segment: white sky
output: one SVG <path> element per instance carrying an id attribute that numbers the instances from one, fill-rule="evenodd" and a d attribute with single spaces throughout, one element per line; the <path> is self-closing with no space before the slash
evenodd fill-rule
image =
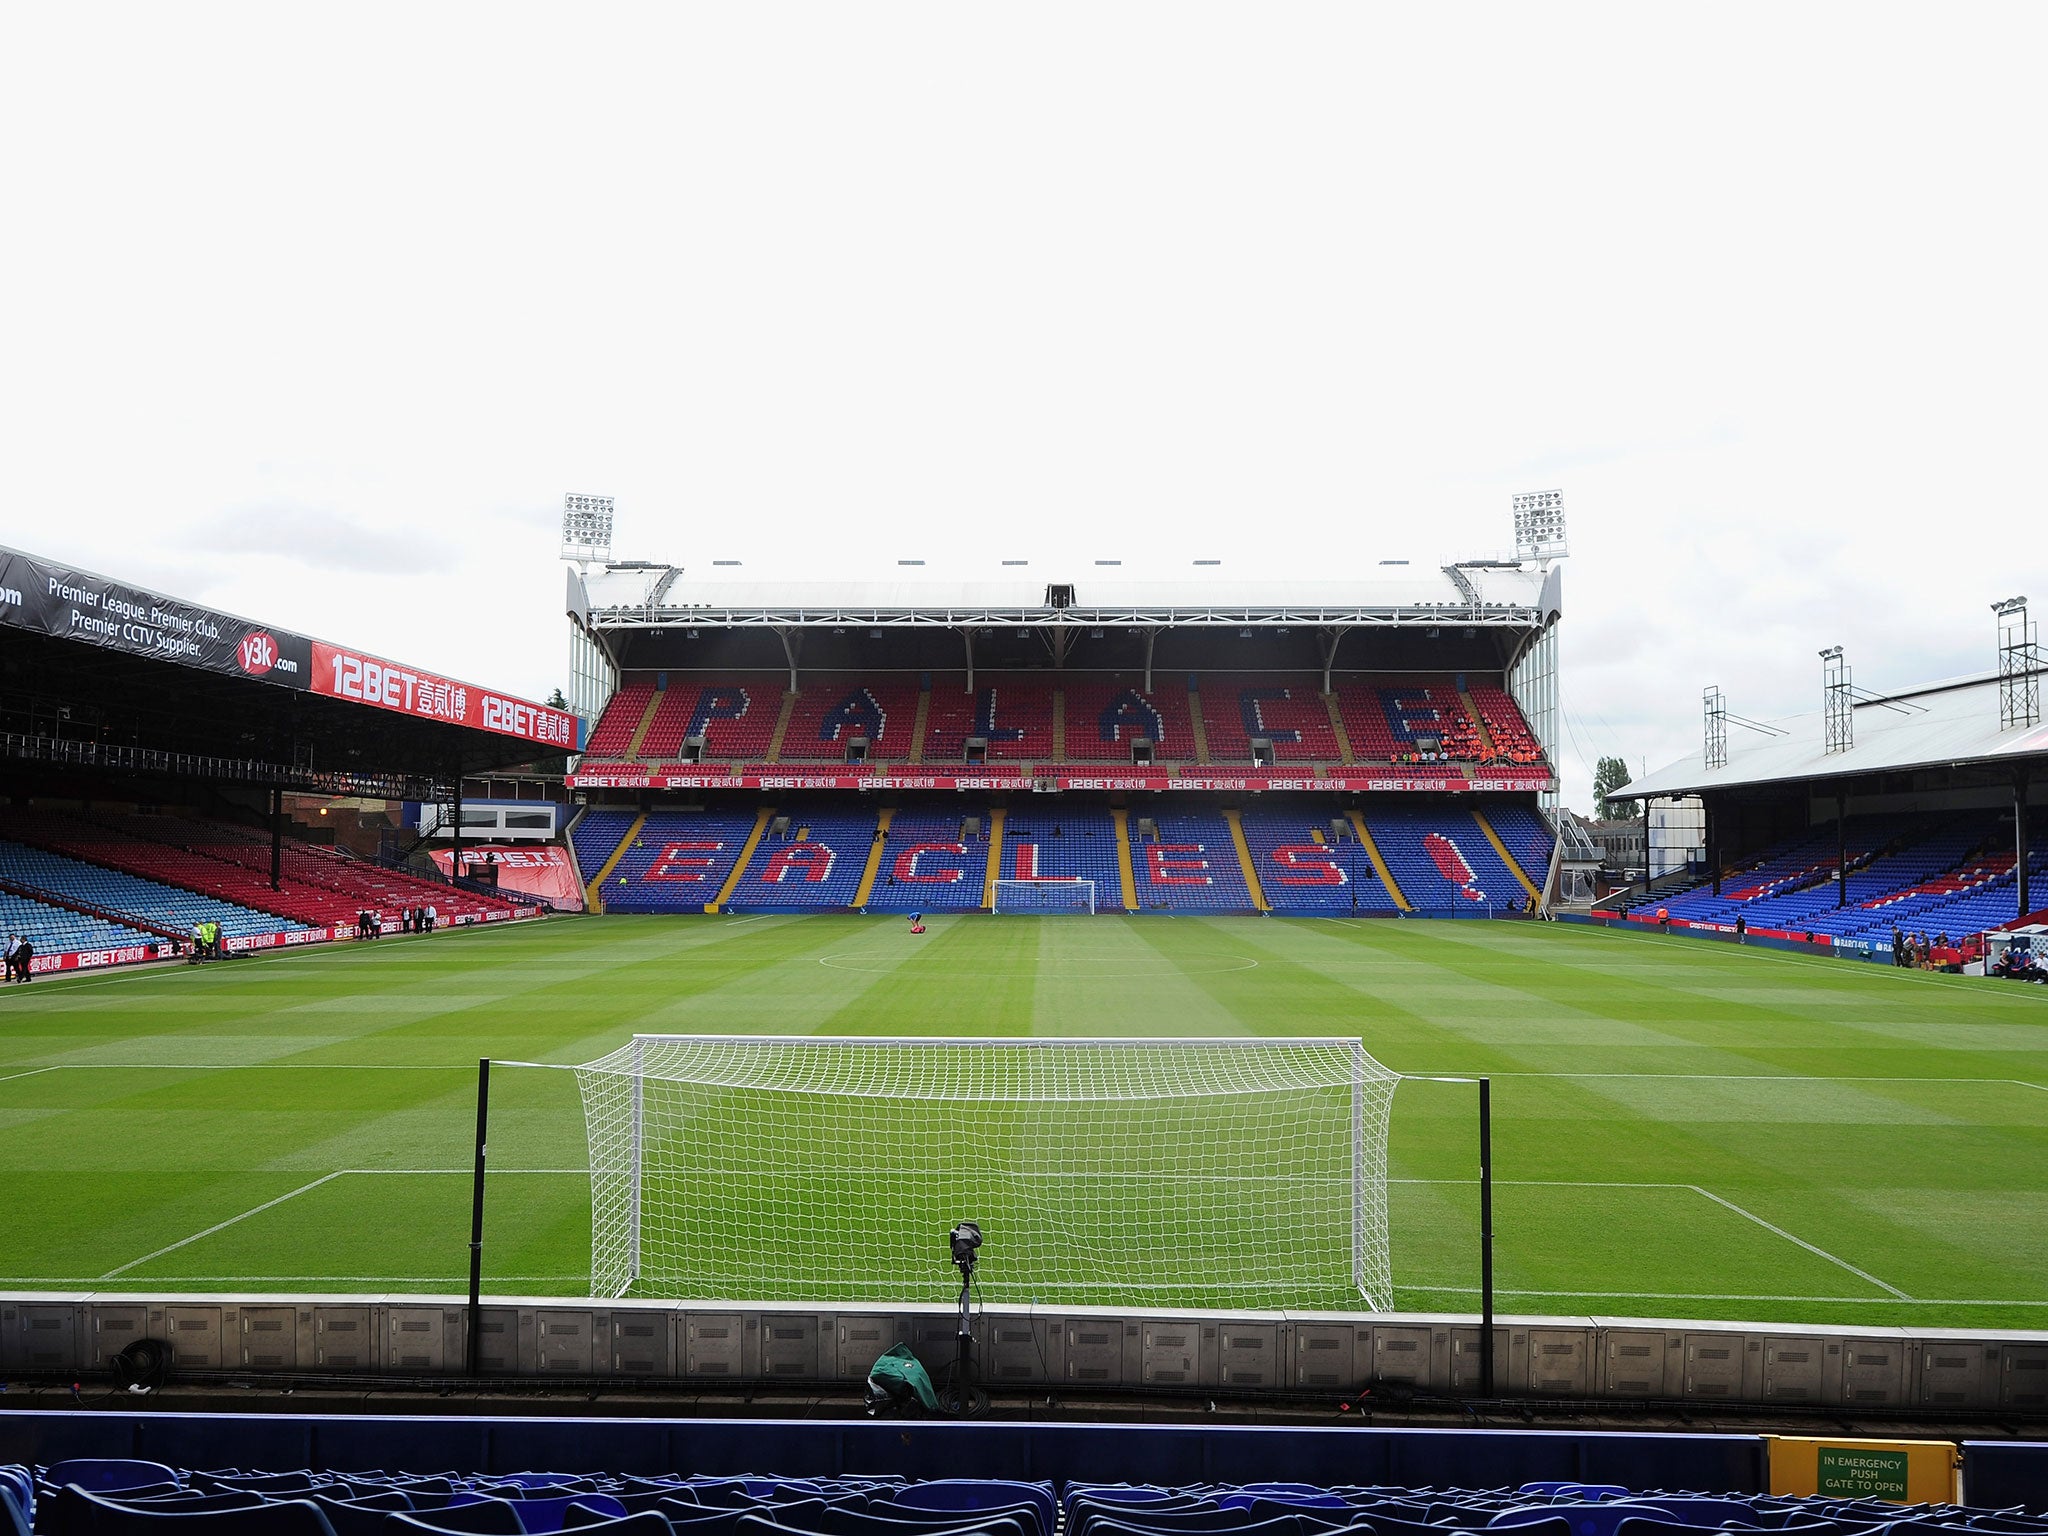
<path id="1" fill-rule="evenodd" d="M 2048 418 L 2043 56 L 2048 8 L 2027 6 L 849 5 L 703 6 L 8 6 L 0 19 L 0 131 L 7 146 L 0 356 L 0 541 L 536 698 L 568 681 L 556 520 L 567 489 L 618 496 L 620 555 L 825 572 L 858 555 L 1184 558 L 1309 572 L 1498 551 L 1515 491 L 1562 486 L 1572 530 L 1564 640 L 1566 798 L 1579 807 L 1601 752 L 1658 764 L 1697 744 L 1702 684 L 1758 717 L 1817 705 L 1820 646 L 1843 643 L 1863 685 L 1888 686 L 1990 665 L 1993 600 L 2026 591 L 2044 606 L 2041 441 Z"/>

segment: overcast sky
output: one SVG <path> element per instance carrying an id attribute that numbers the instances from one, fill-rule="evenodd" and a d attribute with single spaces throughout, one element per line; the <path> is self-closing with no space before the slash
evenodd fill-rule
<path id="1" fill-rule="evenodd" d="M 867 556 L 1225 559 L 1318 573 L 1501 551 L 1515 491 L 1562 487 L 1572 530 L 1563 639 L 1566 799 L 1582 808 L 1597 755 L 1659 764 L 1697 745 L 1703 684 L 1756 717 L 1818 706 L 1820 646 L 1844 644 L 1860 684 L 1881 688 L 1990 666 L 1993 600 L 2027 592 L 2045 606 L 2042 432 L 2048 419 L 2042 6 L 851 4 L 605 7 L 12 5 L 0 23 L 7 277 L 0 289 L 0 540 L 534 698 L 568 682 L 557 529 L 563 491 L 616 495 L 620 555 L 818 573 Z"/>

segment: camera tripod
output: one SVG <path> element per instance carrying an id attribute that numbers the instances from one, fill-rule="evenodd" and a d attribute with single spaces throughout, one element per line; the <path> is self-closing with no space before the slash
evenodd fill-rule
<path id="1" fill-rule="evenodd" d="M 953 1417 L 974 1417 L 986 1413 L 990 1405 L 988 1395 L 976 1382 L 971 1307 L 971 1291 L 982 1235 L 976 1222 L 960 1222 L 950 1233 L 952 1260 L 961 1273 L 956 1358 L 937 1394 L 942 1411 Z"/>

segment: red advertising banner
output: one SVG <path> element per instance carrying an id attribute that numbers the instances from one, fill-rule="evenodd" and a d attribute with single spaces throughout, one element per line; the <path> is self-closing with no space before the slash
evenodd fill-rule
<path id="1" fill-rule="evenodd" d="M 474 865 L 496 864 L 498 887 L 540 896 L 559 910 L 584 911 L 584 895 L 567 850 L 559 845 L 464 848 L 462 854 L 465 875 Z M 435 849 L 430 854 L 443 875 L 452 875 L 453 849 Z"/>
<path id="2" fill-rule="evenodd" d="M 1548 775 L 1489 778 L 1476 782 L 1457 772 L 1423 773 L 1348 768 L 1320 778 L 1306 772 L 1195 769 L 1176 774 L 1129 772 L 1060 772 L 1050 775 L 1060 790 L 1165 792 L 1170 790 L 1318 792 L 1322 791 L 1464 793 L 1482 790 L 1505 793 L 1547 791 L 1555 786 Z M 658 771 L 641 765 L 611 765 L 589 767 L 569 777 L 572 788 L 828 790 L 932 790 L 1029 791 L 1033 781 L 1012 775 L 992 776 L 969 773 L 847 772 L 828 769 L 739 774 L 717 769 Z"/>
<path id="3" fill-rule="evenodd" d="M 578 746 L 576 717 L 560 711 L 315 640 L 313 644 L 312 692 L 420 717 L 510 736 L 560 751 L 573 752 Z"/>
<path id="4" fill-rule="evenodd" d="M 164 941 L 162 945 L 136 945 L 89 951 L 36 954 L 31 957 L 29 967 L 32 975 L 81 969 L 91 969 L 151 961 L 164 957 L 170 950 L 170 941 Z"/>

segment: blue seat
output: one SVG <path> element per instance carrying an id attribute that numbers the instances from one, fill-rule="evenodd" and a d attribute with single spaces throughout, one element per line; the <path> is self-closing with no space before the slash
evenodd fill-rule
<path id="1" fill-rule="evenodd" d="M 32 1522 L 17 1495 L 16 1486 L 10 1481 L 0 1481 L 0 1536 L 31 1536 Z"/>
<path id="2" fill-rule="evenodd" d="M 461 1504 L 452 1503 L 439 1509 L 409 1513 L 395 1512 L 386 1517 L 394 1534 L 406 1530 L 458 1533 L 462 1536 L 525 1536 L 515 1504 L 507 1499 L 477 1498 Z"/>
<path id="3" fill-rule="evenodd" d="M 666 1522 L 659 1514 L 647 1512 L 615 1518 L 601 1523 L 578 1528 L 587 1531 L 606 1533 L 610 1536 L 667 1536 L 669 1528 Z"/>
<path id="4" fill-rule="evenodd" d="M 379 1536 L 392 1513 L 407 1511 L 412 1507 L 410 1499 L 402 1493 L 390 1491 L 344 1500 L 322 1494 L 311 1495 L 313 1501 L 321 1510 L 338 1536 Z"/>
<path id="5" fill-rule="evenodd" d="M 612 1519 L 623 1519 L 630 1513 L 619 1500 L 607 1494 L 592 1492 L 553 1497 L 527 1498 L 512 1505 L 525 1536 L 552 1536 L 564 1529 L 564 1515 L 573 1505 Z"/>
<path id="6" fill-rule="evenodd" d="M 1647 1516 L 1624 1518 L 1615 1529 L 1615 1536 L 1702 1536 L 1706 1533 L 1717 1533 L 1722 1529 L 1717 1525 L 1694 1525 Z"/>
<path id="7" fill-rule="evenodd" d="M 1713 1527 L 1732 1525 L 1753 1526 L 1759 1524 L 1760 1511 L 1755 1506 L 1740 1500 L 1699 1497 L 1645 1495 L 1628 1497 L 1625 1501 L 1633 1507 L 1659 1511 L 1667 1519 L 1686 1525 Z"/>
<path id="8" fill-rule="evenodd" d="M 1203 1528 L 1208 1531 L 1235 1536 L 1304 1536 L 1304 1527 L 1299 1518 L 1289 1515 L 1257 1519 L 1242 1511 L 1225 1511 L 1220 1513 L 1240 1515 L 1241 1524 Z M 1086 1529 L 1090 1536 L 1176 1536 L 1188 1528 L 1179 1526 L 1156 1526 L 1145 1523 L 1145 1515 L 1138 1511 L 1127 1520 L 1104 1517 L 1090 1522 Z"/>
<path id="9" fill-rule="evenodd" d="M 76 1486 L 90 1493 L 112 1492 L 154 1485 L 179 1485 L 181 1480 L 173 1468 L 157 1462 L 131 1459 L 75 1459 L 55 1463 L 44 1474 L 45 1481 L 52 1487 Z"/>
<path id="10" fill-rule="evenodd" d="M 336 1536 L 321 1510 L 309 1500 L 267 1500 L 253 1506 L 185 1512 L 168 1509 L 148 1509 L 107 1499 L 72 1484 L 64 1487 L 53 1502 L 51 1536 Z"/>
<path id="11" fill-rule="evenodd" d="M 1621 1522 L 1630 1518 L 1642 1518 L 1642 1507 L 1612 1502 L 1558 1503 L 1520 1507 L 1497 1514 L 1489 1523 L 1489 1528 L 1518 1527 L 1560 1520 L 1571 1536 L 1613 1536 Z"/>
<path id="12" fill-rule="evenodd" d="M 1620 1486 L 1564 1481 L 1537 1481 L 1522 1484 L 1516 1491 L 1520 1494 L 1546 1498 L 1554 1498 L 1562 1495 L 1584 1502 L 1596 1502 L 1608 1498 L 1627 1497 L 1630 1491 Z"/>
<path id="13" fill-rule="evenodd" d="M 34 1475 L 25 1465 L 0 1465 L 0 1487 L 12 1492 L 20 1511 L 32 1527 L 34 1522 L 36 1485 Z"/>
<path id="14" fill-rule="evenodd" d="M 1057 1522 L 1057 1506 L 1050 1483 L 984 1479 L 939 1479 L 904 1487 L 893 1492 L 892 1502 L 899 1506 L 947 1512 L 962 1512 L 1030 1505 L 1038 1510 L 1040 1536 L 1050 1536 Z"/>
<path id="15" fill-rule="evenodd" d="M 1249 1511 L 1207 1504 L 1199 1508 L 1162 1510 L 1147 1506 L 1120 1505 L 1108 1507 L 1083 1505 L 1081 1510 L 1070 1516 L 1069 1536 L 1084 1536 L 1104 1522 L 1161 1533 L 1188 1533 L 1192 1536 L 1215 1532 L 1237 1532 L 1256 1521 Z"/>

